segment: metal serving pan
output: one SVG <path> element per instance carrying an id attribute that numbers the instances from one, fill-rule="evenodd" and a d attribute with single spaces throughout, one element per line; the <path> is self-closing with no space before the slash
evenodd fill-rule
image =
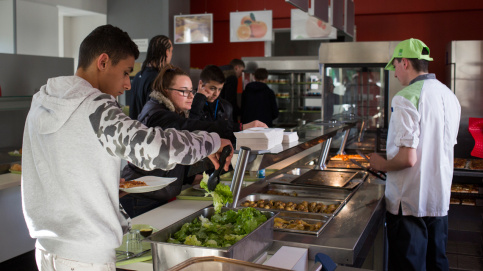
<path id="1" fill-rule="evenodd" d="M 298 184 L 318 185 L 322 186 L 339 187 L 343 187 L 357 175 L 357 172 L 350 172 L 334 170 L 311 170 L 302 175 L 293 181 L 293 183 Z"/>
<path id="2" fill-rule="evenodd" d="M 248 262 L 221 257 L 211 256 L 204 257 L 195 257 L 181 263 L 175 266 L 167 271 L 198 271 L 202 270 L 219 271 L 224 271 L 228 270 L 237 271 L 266 271 L 264 270 L 273 271 L 290 271 L 287 269 L 283 269 L 276 267 L 269 266 Z"/>
<path id="3" fill-rule="evenodd" d="M 341 187 L 337 186 L 330 186 L 316 180 L 311 180 L 307 179 L 308 174 L 313 174 L 312 171 L 315 171 L 311 168 L 304 168 L 294 168 L 287 171 L 283 173 L 277 175 L 269 179 L 269 183 L 284 184 L 294 184 L 302 186 L 324 188 L 343 189 L 348 190 L 352 190 L 360 185 L 364 181 L 368 174 L 368 173 L 362 170 L 352 169 L 339 169 L 317 170 L 314 172 L 326 172 L 321 174 L 335 174 L 342 173 L 339 175 L 348 175 L 348 179 L 345 185 Z"/>
<path id="4" fill-rule="evenodd" d="M 347 190 L 340 189 L 327 187 L 310 187 L 297 185 L 285 184 L 281 184 L 271 183 L 256 192 L 262 194 L 266 194 L 270 191 L 289 194 L 290 196 L 294 196 L 304 198 L 321 198 L 325 199 L 347 201 L 352 192 Z M 271 195 L 276 195 L 275 193 Z"/>
<path id="5" fill-rule="evenodd" d="M 304 198 L 285 196 L 272 195 L 262 194 L 253 194 L 243 198 L 238 201 L 238 207 L 244 207 L 242 204 L 246 201 L 253 201 L 255 202 L 259 200 L 263 200 L 268 201 L 272 200 L 277 201 L 282 201 L 286 203 L 291 202 L 299 204 L 305 201 L 309 203 L 309 204 L 313 202 L 317 203 L 321 203 L 327 205 L 334 204 L 339 206 L 331 213 L 309 213 L 311 214 L 321 216 L 335 216 L 341 209 L 346 203 L 342 200 L 327 199 L 315 198 Z M 310 212 L 296 211 L 288 211 L 284 209 L 266 209 L 257 207 L 253 207 L 262 210 L 272 210 L 282 212 L 294 213 L 298 213 L 305 214 Z"/>
<path id="6" fill-rule="evenodd" d="M 215 214 L 214 207 L 208 207 L 190 215 L 157 232 L 144 240 L 151 243 L 153 258 L 154 270 L 166 270 L 193 257 L 208 256 L 218 256 L 236 259 L 244 261 L 252 261 L 262 252 L 270 247 L 273 241 L 273 219 L 279 213 L 267 210 L 262 210 L 262 213 L 267 217 L 267 221 L 232 246 L 224 248 L 216 248 L 202 247 L 180 244 L 166 243 L 170 236 L 181 229 L 182 225 L 192 221 L 201 215 L 208 218 Z M 230 209 L 228 208 L 222 208 L 222 213 Z"/>
<path id="7" fill-rule="evenodd" d="M 303 213 L 303 214 L 292 212 L 281 212 L 275 219 L 274 230 L 278 231 L 282 231 L 295 233 L 308 234 L 318 236 L 323 230 L 329 222 L 334 216 L 322 216 L 310 213 Z M 320 222 L 324 224 L 318 230 L 314 231 L 306 230 L 302 230 L 286 228 L 277 228 L 277 221 L 279 218 L 287 221 L 294 220 L 302 220 L 310 224 L 314 224 Z"/>

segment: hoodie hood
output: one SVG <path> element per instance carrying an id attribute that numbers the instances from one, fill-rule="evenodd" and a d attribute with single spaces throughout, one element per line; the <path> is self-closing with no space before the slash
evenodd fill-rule
<path id="1" fill-rule="evenodd" d="M 46 134 L 53 133 L 59 130 L 77 109 L 82 102 L 89 96 L 96 93 L 101 94 L 99 90 L 92 88 L 91 84 L 82 78 L 77 76 L 67 76 L 63 77 L 52 78 L 48 80 L 46 85 L 43 85 L 40 89 L 40 91 L 33 96 L 32 104 L 32 108 L 38 108 L 38 112 L 35 113 L 43 115 L 38 119 L 42 121 L 38 123 L 40 134 Z"/>
<path id="2" fill-rule="evenodd" d="M 165 105 L 168 110 L 176 113 L 175 107 L 171 100 L 161 93 L 162 92 L 156 91 L 152 91 L 150 95 L 150 97 L 159 103 Z M 184 111 L 183 114 L 187 119 L 189 116 L 189 111 Z"/>

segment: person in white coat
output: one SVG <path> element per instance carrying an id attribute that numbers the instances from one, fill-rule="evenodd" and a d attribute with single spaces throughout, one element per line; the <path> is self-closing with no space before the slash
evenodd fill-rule
<path id="1" fill-rule="evenodd" d="M 436 79 L 435 75 L 428 73 L 429 61 L 433 60 L 429 55 L 429 48 L 419 39 L 409 39 L 399 43 L 395 48 L 392 59 L 386 66 L 386 70 L 395 70 L 395 75 L 402 85 L 406 87 L 396 94 L 392 100 L 392 111 L 387 140 L 387 160 L 375 153 L 370 155 L 371 167 L 377 170 L 387 171 L 387 176 L 385 196 L 386 202 L 386 220 L 389 249 L 389 270 L 450 270 L 446 254 L 446 247 L 448 232 L 448 212 L 450 200 L 454 153 L 461 112 L 460 104 L 452 91 Z"/>

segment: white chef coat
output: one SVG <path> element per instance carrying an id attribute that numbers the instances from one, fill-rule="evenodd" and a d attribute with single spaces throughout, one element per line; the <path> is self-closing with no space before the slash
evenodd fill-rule
<path id="1" fill-rule="evenodd" d="M 386 209 L 391 213 L 397 215 L 401 204 L 402 214 L 419 217 L 432 216 L 447 216 L 449 205 L 453 172 L 454 147 L 458 131 L 461 112 L 461 107 L 454 93 L 435 78 L 434 74 L 425 74 L 414 79 L 411 84 L 396 94 L 392 101 L 392 114 L 389 126 L 387 145 L 387 160 L 393 159 L 399 151 L 399 147 L 408 147 L 416 149 L 417 157 L 417 163 L 412 167 L 397 171 L 388 172 L 385 195 L 386 201 Z"/>

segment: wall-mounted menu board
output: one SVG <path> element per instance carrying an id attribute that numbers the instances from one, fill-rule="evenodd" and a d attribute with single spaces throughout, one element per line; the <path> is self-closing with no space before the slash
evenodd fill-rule
<path id="1" fill-rule="evenodd" d="M 202 43 L 213 43 L 213 14 L 198 14 L 182 15 L 174 16 L 174 30 L 175 36 L 174 43 L 177 44 Z"/>
<path id="2" fill-rule="evenodd" d="M 272 41 L 272 10 L 267 10 L 265 11 L 257 11 L 235 12 L 230 12 L 230 42 L 240 42 L 263 41 Z"/>
<path id="3" fill-rule="evenodd" d="M 291 40 L 301 40 L 324 39 L 337 39 L 337 30 L 329 24 L 315 17 L 310 16 L 305 12 L 298 9 L 291 9 Z"/>

